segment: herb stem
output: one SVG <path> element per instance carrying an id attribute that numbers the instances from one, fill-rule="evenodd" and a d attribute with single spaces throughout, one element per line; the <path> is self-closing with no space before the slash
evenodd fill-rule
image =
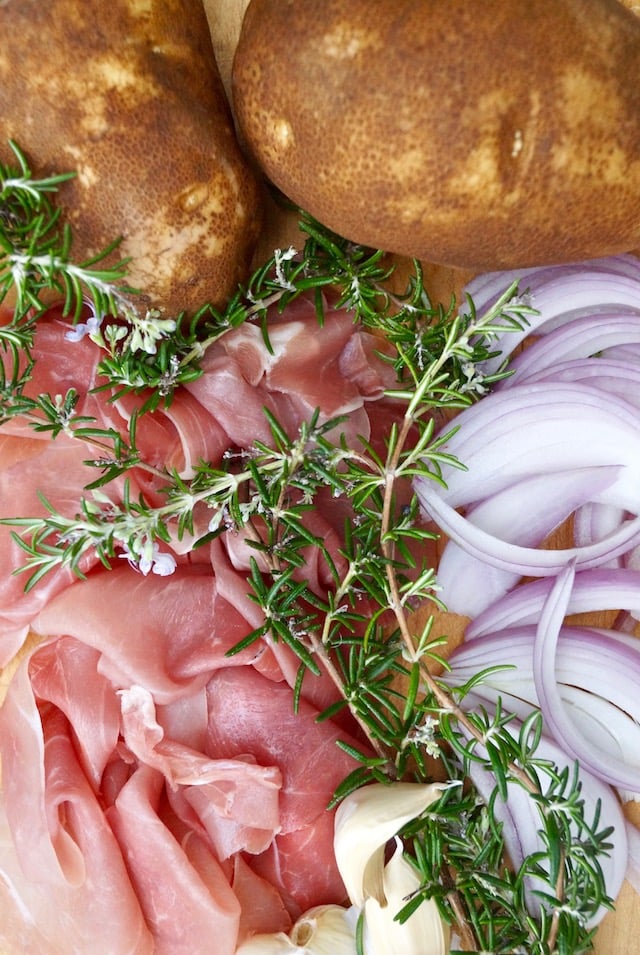
<path id="1" fill-rule="evenodd" d="M 367 722 L 363 720 L 355 704 L 347 694 L 346 701 L 349 711 L 366 738 L 372 750 L 385 764 L 384 768 L 387 775 L 395 779 L 395 764 L 387 748 L 376 736 Z M 310 636 L 312 649 L 319 658 L 327 673 L 342 696 L 345 689 L 343 679 L 332 659 L 322 639 L 312 632 Z"/>

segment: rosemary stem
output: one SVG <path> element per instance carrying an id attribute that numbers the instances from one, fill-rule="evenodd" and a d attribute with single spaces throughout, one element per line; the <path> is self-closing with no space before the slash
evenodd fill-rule
<path id="1" fill-rule="evenodd" d="M 385 760 L 387 773 L 393 776 L 395 769 L 392 758 L 380 740 L 376 738 L 368 724 L 361 717 L 356 707 L 345 691 L 345 686 L 341 676 L 322 640 L 316 634 L 311 634 L 311 645 L 317 657 L 319 657 L 325 670 L 340 693 L 346 700 L 348 708 L 352 716 L 364 734 L 373 752 L 381 759 Z"/>

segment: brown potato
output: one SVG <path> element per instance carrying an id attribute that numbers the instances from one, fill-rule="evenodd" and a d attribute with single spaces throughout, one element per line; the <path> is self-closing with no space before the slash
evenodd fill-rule
<path id="1" fill-rule="evenodd" d="M 574 260 L 629 250 L 640 242 L 640 20 L 614 0 L 377 0 L 251 0 L 234 60 L 233 83 L 235 112 L 241 132 L 266 174 L 286 195 L 336 231 L 358 242 L 445 265 L 480 270 Z"/>
<path id="2" fill-rule="evenodd" d="M 162 307 L 167 314 L 194 310 L 209 301 L 221 305 L 244 275 L 259 228 L 259 188 L 238 147 L 228 105 L 214 60 L 208 24 L 201 0 L 13 0 L 1 5 L 0 20 L 6 40 L 0 52 L 0 154 L 6 163 L 13 158 L 6 141 L 12 137 L 26 154 L 35 175 L 75 171 L 78 176 L 60 189 L 59 201 L 74 233 L 73 260 L 87 259 L 121 235 L 118 256 L 132 256 L 128 280 L 144 294 L 138 300 L 143 307 Z"/>

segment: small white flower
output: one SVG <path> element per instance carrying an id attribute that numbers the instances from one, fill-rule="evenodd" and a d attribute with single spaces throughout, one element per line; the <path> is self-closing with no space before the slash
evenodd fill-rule
<path id="1" fill-rule="evenodd" d="M 72 342 L 77 342 L 82 340 L 88 335 L 90 336 L 99 334 L 102 320 L 98 315 L 94 313 L 88 319 L 85 323 L 78 323 L 65 333 L 65 340 Z"/>
<path id="2" fill-rule="evenodd" d="M 283 266 L 284 262 L 292 260 L 297 253 L 295 248 L 291 246 L 286 250 L 275 249 L 274 254 L 274 260 L 276 275 L 276 279 L 278 283 L 284 290 L 295 291 L 296 289 L 295 285 L 288 280 L 285 276 Z"/>
<path id="3" fill-rule="evenodd" d="M 165 552 L 161 552 L 156 549 L 154 553 L 154 557 L 152 563 L 152 572 L 159 576 L 169 576 L 174 573 L 176 566 L 176 561 L 172 554 Z"/>
<path id="4" fill-rule="evenodd" d="M 483 377 L 478 370 L 477 366 L 472 362 L 465 362 L 462 366 L 462 370 L 467 380 L 461 384 L 459 388 L 460 393 L 473 392 L 481 396 L 487 392 L 487 388 L 483 383 Z"/>
<path id="5" fill-rule="evenodd" d="M 125 345 L 132 352 L 142 351 L 153 356 L 157 350 L 157 343 L 163 338 L 175 331 L 176 325 L 174 319 L 162 319 L 159 309 L 151 309 L 146 312 L 145 317 L 141 318 L 133 311 L 126 316 L 131 325 L 131 329 Z"/>
<path id="6" fill-rule="evenodd" d="M 118 556 L 128 560 L 131 567 L 146 576 L 151 572 L 160 576 L 170 576 L 175 570 L 177 565 L 174 556 L 167 552 L 161 552 L 157 543 L 151 541 L 147 538 L 140 549 L 140 553 L 136 553 L 129 548 L 127 544 L 123 544 L 123 553 Z"/>

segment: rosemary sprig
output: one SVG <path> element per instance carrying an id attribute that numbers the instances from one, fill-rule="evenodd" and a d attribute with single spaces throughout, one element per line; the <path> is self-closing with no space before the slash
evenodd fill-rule
<path id="1" fill-rule="evenodd" d="M 64 181 L 74 178 L 72 172 L 34 180 L 25 156 L 16 143 L 10 142 L 17 166 L 0 165 L 0 303 L 11 288 L 15 294 L 14 322 L 24 321 L 30 310 L 39 314 L 44 307 L 41 296 L 44 289 L 63 295 L 64 313 L 79 318 L 85 298 L 89 295 L 98 314 L 117 314 L 123 293 L 131 291 L 123 283 L 127 264 L 124 260 L 109 268 L 96 268 L 118 245 L 117 240 L 98 255 L 84 263 L 76 264 L 71 259 L 71 231 L 67 224 L 60 226 L 60 210 L 54 207 L 50 197 Z"/>
<path id="2" fill-rule="evenodd" d="M 17 301 L 14 322 L 1 331 L 0 343 L 11 361 L 2 381 L 3 418 L 22 416 L 35 428 L 82 441 L 99 456 L 87 460 L 93 476 L 74 516 L 59 515 L 43 497 L 44 517 L 7 520 L 25 554 L 29 588 L 56 567 L 68 566 L 81 576 L 90 553 L 108 567 L 121 555 L 147 571 L 174 539 L 189 536 L 194 547 L 226 533 L 242 534 L 255 555 L 246 586 L 263 613 L 263 623 L 231 651 L 235 653 L 266 635 L 287 644 L 299 658 L 296 701 L 304 682 L 325 668 L 339 689 L 339 700 L 319 717 L 326 720 L 347 707 L 370 744 L 351 751 L 358 766 L 335 793 L 335 802 L 368 781 L 431 780 L 436 774 L 460 785 L 446 787 L 439 802 L 403 831 L 407 851 L 422 879 L 422 888 L 400 915 L 407 918 L 424 898 L 435 897 L 468 952 L 585 953 L 592 946 L 588 918 L 608 900 L 599 861 L 609 850 L 607 821 L 586 816 L 578 772 L 561 771 L 537 754 L 542 728 L 539 712 L 520 725 L 498 705 L 492 713 L 471 706 L 473 683 L 452 690 L 439 677 L 441 639 L 431 638 L 432 617 L 416 634 L 411 611 L 426 604 L 440 610 L 436 571 L 423 556 L 435 534 L 422 523 L 411 482 L 417 476 L 440 481 L 442 462 L 465 467 L 446 454 L 446 438 L 436 436 L 435 420 L 480 398 L 505 369 L 488 379 L 480 371 L 499 333 L 524 326 L 531 311 L 513 285 L 487 314 L 477 315 L 470 300 L 465 311 L 430 303 L 418 262 L 403 294 L 390 291 L 391 266 L 383 252 L 353 245 L 302 214 L 301 225 L 307 237 L 302 251 L 278 250 L 220 312 L 206 305 L 193 320 L 137 314 L 122 302 L 124 271 L 78 271 L 69 260 L 70 240 L 48 198 L 65 176 L 33 182 L 21 151 L 13 146 L 19 169 L 0 168 L 0 301 L 13 283 Z M 128 477 L 148 466 L 135 446 L 135 415 L 126 438 L 75 412 L 79 395 L 24 397 L 33 366 L 32 345 L 44 287 L 59 291 L 76 323 L 77 335 L 89 334 L 102 353 L 98 368 L 109 396 L 134 392 L 144 397 L 139 416 L 169 402 L 176 390 L 199 375 L 202 356 L 220 337 L 244 322 L 258 323 L 269 348 L 268 308 L 285 309 L 299 295 L 313 296 L 320 334 L 327 308 L 349 307 L 355 321 L 384 337 L 394 351 L 381 347 L 381 357 L 394 366 L 398 384 L 388 396 L 403 410 L 383 443 L 348 445 L 341 435 L 341 420 L 322 421 L 317 412 L 292 436 L 269 414 L 271 441 L 229 451 L 219 463 L 201 462 L 192 480 L 153 468 L 165 485 L 154 503 L 131 495 Z M 517 867 L 508 859 L 495 807 L 518 786 L 539 810 L 540 852 Z M 349 512 L 338 560 L 304 522 L 307 513 L 326 492 L 342 500 Z M 303 552 L 315 547 L 328 569 L 331 584 L 320 594 L 305 580 Z M 477 769 L 493 781 L 488 799 L 473 781 Z M 122 496 L 107 486 L 124 475 Z M 82 305 L 89 302 L 91 317 L 81 323 Z"/>

